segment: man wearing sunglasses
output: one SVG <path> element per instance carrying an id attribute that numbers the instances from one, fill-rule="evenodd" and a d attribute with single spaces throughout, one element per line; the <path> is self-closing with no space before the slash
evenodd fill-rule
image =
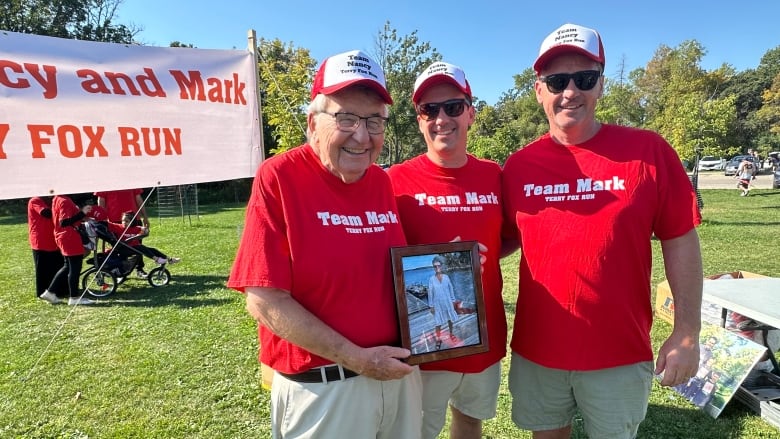
<path id="1" fill-rule="evenodd" d="M 568 23 L 553 31 L 543 42 L 534 66 L 537 76 L 534 92 L 549 121 L 549 132 L 509 156 L 502 173 L 506 221 L 515 227 L 521 250 L 518 299 L 511 344 L 512 358 L 509 376 L 513 421 L 521 428 L 534 431 L 533 438 L 570 438 L 573 417 L 578 408 L 590 438 L 633 438 L 645 416 L 654 373 L 660 376 L 660 385 L 673 386 L 686 382 L 697 370 L 699 355 L 700 309 L 702 289 L 702 263 L 696 227 L 701 221 L 695 193 L 676 153 L 662 137 L 650 131 L 599 123 L 595 117 L 596 104 L 603 93 L 605 56 L 601 37 L 595 30 Z M 650 336 L 652 321 L 650 280 L 653 236 L 659 240 L 667 277 L 672 287 L 675 305 L 674 330 L 660 348 L 654 365 Z"/>
<path id="2" fill-rule="evenodd" d="M 446 62 L 436 62 L 426 68 L 416 80 L 412 98 L 417 114 L 418 126 L 427 146 L 426 152 L 401 164 L 392 166 L 389 170 L 405 234 L 409 245 L 447 242 L 459 239 L 479 241 L 483 258 L 482 280 L 488 332 L 489 352 L 422 364 L 423 392 L 423 439 L 437 437 L 445 422 L 448 402 L 452 413 L 450 438 L 481 438 L 481 420 L 495 417 L 498 391 L 501 377 L 500 360 L 505 356 L 507 329 L 502 297 L 502 280 L 499 262 L 502 218 L 500 168 L 495 162 L 479 159 L 467 153 L 467 133 L 475 118 L 471 88 L 461 68 Z M 456 340 L 463 334 L 457 324 L 450 329 L 442 329 L 444 341 Z"/>
<path id="3" fill-rule="evenodd" d="M 349 51 L 324 60 L 315 76 L 307 113 L 307 143 L 264 161 L 258 168 L 246 214 L 246 226 L 227 286 L 245 292 L 247 311 L 259 322 L 260 361 L 275 370 L 271 391 L 272 438 L 419 438 L 421 415 L 421 385 L 419 369 L 402 361 L 411 351 L 401 348 L 389 248 L 406 244 L 388 175 L 373 163 L 382 150 L 388 105 L 392 103 L 380 65 L 362 51 Z"/>

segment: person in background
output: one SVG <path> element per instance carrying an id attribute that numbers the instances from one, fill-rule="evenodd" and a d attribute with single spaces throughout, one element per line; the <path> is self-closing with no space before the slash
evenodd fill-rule
<path id="1" fill-rule="evenodd" d="M 483 258 L 482 280 L 488 332 L 489 352 L 428 363 L 421 365 L 423 382 L 423 438 L 435 438 L 444 426 L 448 404 L 452 413 L 450 438 L 481 438 L 482 420 L 495 417 L 498 391 L 501 378 L 500 361 L 506 354 L 507 328 L 502 296 L 502 278 L 499 261 L 502 250 L 501 228 L 502 224 L 500 166 L 494 162 L 477 158 L 467 153 L 467 133 L 475 118 L 471 89 L 462 68 L 446 62 L 434 62 L 416 80 L 412 98 L 417 114 L 418 127 L 426 143 L 426 152 L 388 170 L 392 183 L 408 244 L 430 244 L 462 239 L 479 241 Z"/>
<path id="2" fill-rule="evenodd" d="M 133 225 L 133 219 L 136 213 L 132 211 L 128 211 L 122 214 L 122 223 L 107 222 L 107 227 L 110 232 L 129 246 L 132 247 L 153 260 L 158 264 L 177 264 L 182 259 L 175 257 L 170 257 L 156 248 L 142 244 L 141 240 L 147 236 L 149 232 L 148 228 L 141 226 Z M 117 249 L 118 254 L 125 256 L 132 254 L 131 251 L 119 246 Z"/>
<path id="3" fill-rule="evenodd" d="M 52 213 L 55 241 L 64 258 L 64 263 L 55 275 L 46 291 L 40 297 L 53 304 L 60 303 L 66 292 L 59 289 L 64 282 L 67 286 L 68 305 L 92 305 L 93 301 L 82 296 L 78 283 L 83 262 L 84 248 L 78 226 L 90 211 L 92 206 L 88 204 L 80 208 L 75 203 L 68 195 L 55 195 L 52 202 Z"/>
<path id="4" fill-rule="evenodd" d="M 700 318 L 703 277 L 701 255 L 696 227 L 701 219 L 694 190 L 675 150 L 659 135 L 650 131 L 601 123 L 595 119 L 595 107 L 604 90 L 604 48 L 598 31 L 575 24 L 565 24 L 545 38 L 533 67 L 538 77 L 533 88 L 549 122 L 549 132 L 509 156 L 503 168 L 505 219 L 515 227 L 520 246 L 519 287 L 511 345 L 512 355 L 509 377 L 513 421 L 522 429 L 532 430 L 534 438 L 569 438 L 574 414 L 579 408 L 587 435 L 592 438 L 634 438 L 646 412 L 654 373 L 660 376 L 661 386 L 681 385 L 698 371 Z M 650 333 L 653 316 L 651 304 L 652 239 L 658 239 L 675 306 L 673 331 L 660 348 L 654 368 Z"/>
<path id="5" fill-rule="evenodd" d="M 247 211 L 244 231 L 227 286 L 245 293 L 248 313 L 259 322 L 260 361 L 275 370 L 271 391 L 272 437 L 351 438 L 419 438 L 421 411 L 421 386 L 419 368 L 403 361 L 411 352 L 401 347 L 389 248 L 406 245 L 388 175 L 374 163 L 382 148 L 390 98 L 380 66 L 362 51 L 349 51 L 324 59 L 314 78 L 307 114 L 307 143 L 265 160 L 257 170 Z"/>
<path id="6" fill-rule="evenodd" d="M 63 265 L 64 261 L 54 237 L 54 227 L 51 206 L 52 197 L 33 197 L 29 199 L 27 208 L 28 220 L 29 242 L 32 249 L 35 274 L 36 290 L 36 297 L 40 298 L 50 284 L 56 273 Z"/>
<path id="7" fill-rule="evenodd" d="M 149 222 L 142 196 L 142 189 L 129 189 L 125 190 L 94 192 L 97 199 L 97 205 L 105 209 L 108 214 L 108 220 L 117 223 L 121 222 L 122 215 L 127 211 L 138 212 L 138 218 L 141 220 L 144 227 L 149 227 Z"/>
<path id="8" fill-rule="evenodd" d="M 738 180 L 738 189 L 740 189 L 740 196 L 749 196 L 750 187 L 753 181 L 756 177 L 757 170 L 756 170 L 753 161 L 747 160 L 742 160 L 735 174 L 734 178 Z"/>
<path id="9" fill-rule="evenodd" d="M 121 223 L 124 212 L 131 211 L 141 220 L 141 225 L 148 229 L 150 225 L 142 197 L 142 189 L 129 189 L 123 190 L 96 192 L 94 194 L 97 198 L 97 205 L 107 210 L 108 216 L 108 220 L 115 223 Z M 143 263 L 137 266 L 136 274 L 140 278 L 146 278 L 148 275 L 143 268 Z"/>

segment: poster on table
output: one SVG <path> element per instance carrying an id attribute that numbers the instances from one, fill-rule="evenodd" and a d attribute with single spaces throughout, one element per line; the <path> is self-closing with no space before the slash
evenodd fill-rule
<path id="1" fill-rule="evenodd" d="M 714 418 L 718 417 L 744 380 L 766 351 L 766 347 L 717 325 L 703 321 L 700 336 L 700 362 L 697 374 L 686 383 L 676 386 L 674 390 L 693 404 Z"/>
<path id="2" fill-rule="evenodd" d="M 262 158 L 255 57 L 249 50 L 220 50 L 161 47 L 82 41 L 0 31 L 0 199 L 187 184 L 251 177 Z"/>

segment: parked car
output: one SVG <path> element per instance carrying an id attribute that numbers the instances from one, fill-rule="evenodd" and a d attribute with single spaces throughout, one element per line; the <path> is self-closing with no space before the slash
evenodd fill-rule
<path id="1" fill-rule="evenodd" d="M 724 169 L 724 175 L 728 176 L 731 175 L 735 175 L 740 165 L 743 160 L 747 160 L 752 161 L 756 170 L 755 174 L 757 175 L 760 172 L 761 168 L 759 161 L 755 157 L 747 155 L 740 155 L 733 158 L 727 163 Z"/>
<path id="2" fill-rule="evenodd" d="M 743 155 L 739 155 L 741 156 L 736 156 L 729 160 L 724 169 L 724 175 L 728 176 L 731 175 L 735 175 L 738 168 L 741 162 L 749 156 Z"/>
<path id="3" fill-rule="evenodd" d="M 772 184 L 773 189 L 780 189 L 780 168 L 776 168 L 774 172 L 773 177 L 773 186 Z"/>
<path id="4" fill-rule="evenodd" d="M 698 171 L 719 170 L 724 170 L 727 163 L 727 159 L 711 156 L 704 156 L 699 160 L 698 165 Z"/>

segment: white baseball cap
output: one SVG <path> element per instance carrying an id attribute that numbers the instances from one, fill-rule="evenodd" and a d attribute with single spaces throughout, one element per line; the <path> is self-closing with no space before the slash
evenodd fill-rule
<path id="1" fill-rule="evenodd" d="M 563 53 L 578 53 L 587 57 L 603 65 L 605 64 L 605 57 L 603 45 L 601 38 L 597 31 L 583 26 L 568 23 L 561 26 L 546 37 L 542 43 L 540 49 L 539 54 L 533 66 L 537 76 L 551 58 Z"/>
<path id="2" fill-rule="evenodd" d="M 351 85 L 362 84 L 370 87 L 376 91 L 388 105 L 394 103 L 386 87 L 384 74 L 381 68 L 371 57 L 359 50 L 354 50 L 331 56 L 323 61 L 314 78 L 311 93 L 312 101 L 319 93 L 329 95 Z"/>
<path id="3" fill-rule="evenodd" d="M 433 85 L 444 83 L 448 83 L 454 85 L 471 99 L 472 95 L 471 89 L 463 71 L 460 67 L 446 62 L 439 61 L 433 63 L 424 70 L 418 77 L 415 82 L 412 100 L 415 104 L 419 102 L 419 100 L 426 89 Z"/>

